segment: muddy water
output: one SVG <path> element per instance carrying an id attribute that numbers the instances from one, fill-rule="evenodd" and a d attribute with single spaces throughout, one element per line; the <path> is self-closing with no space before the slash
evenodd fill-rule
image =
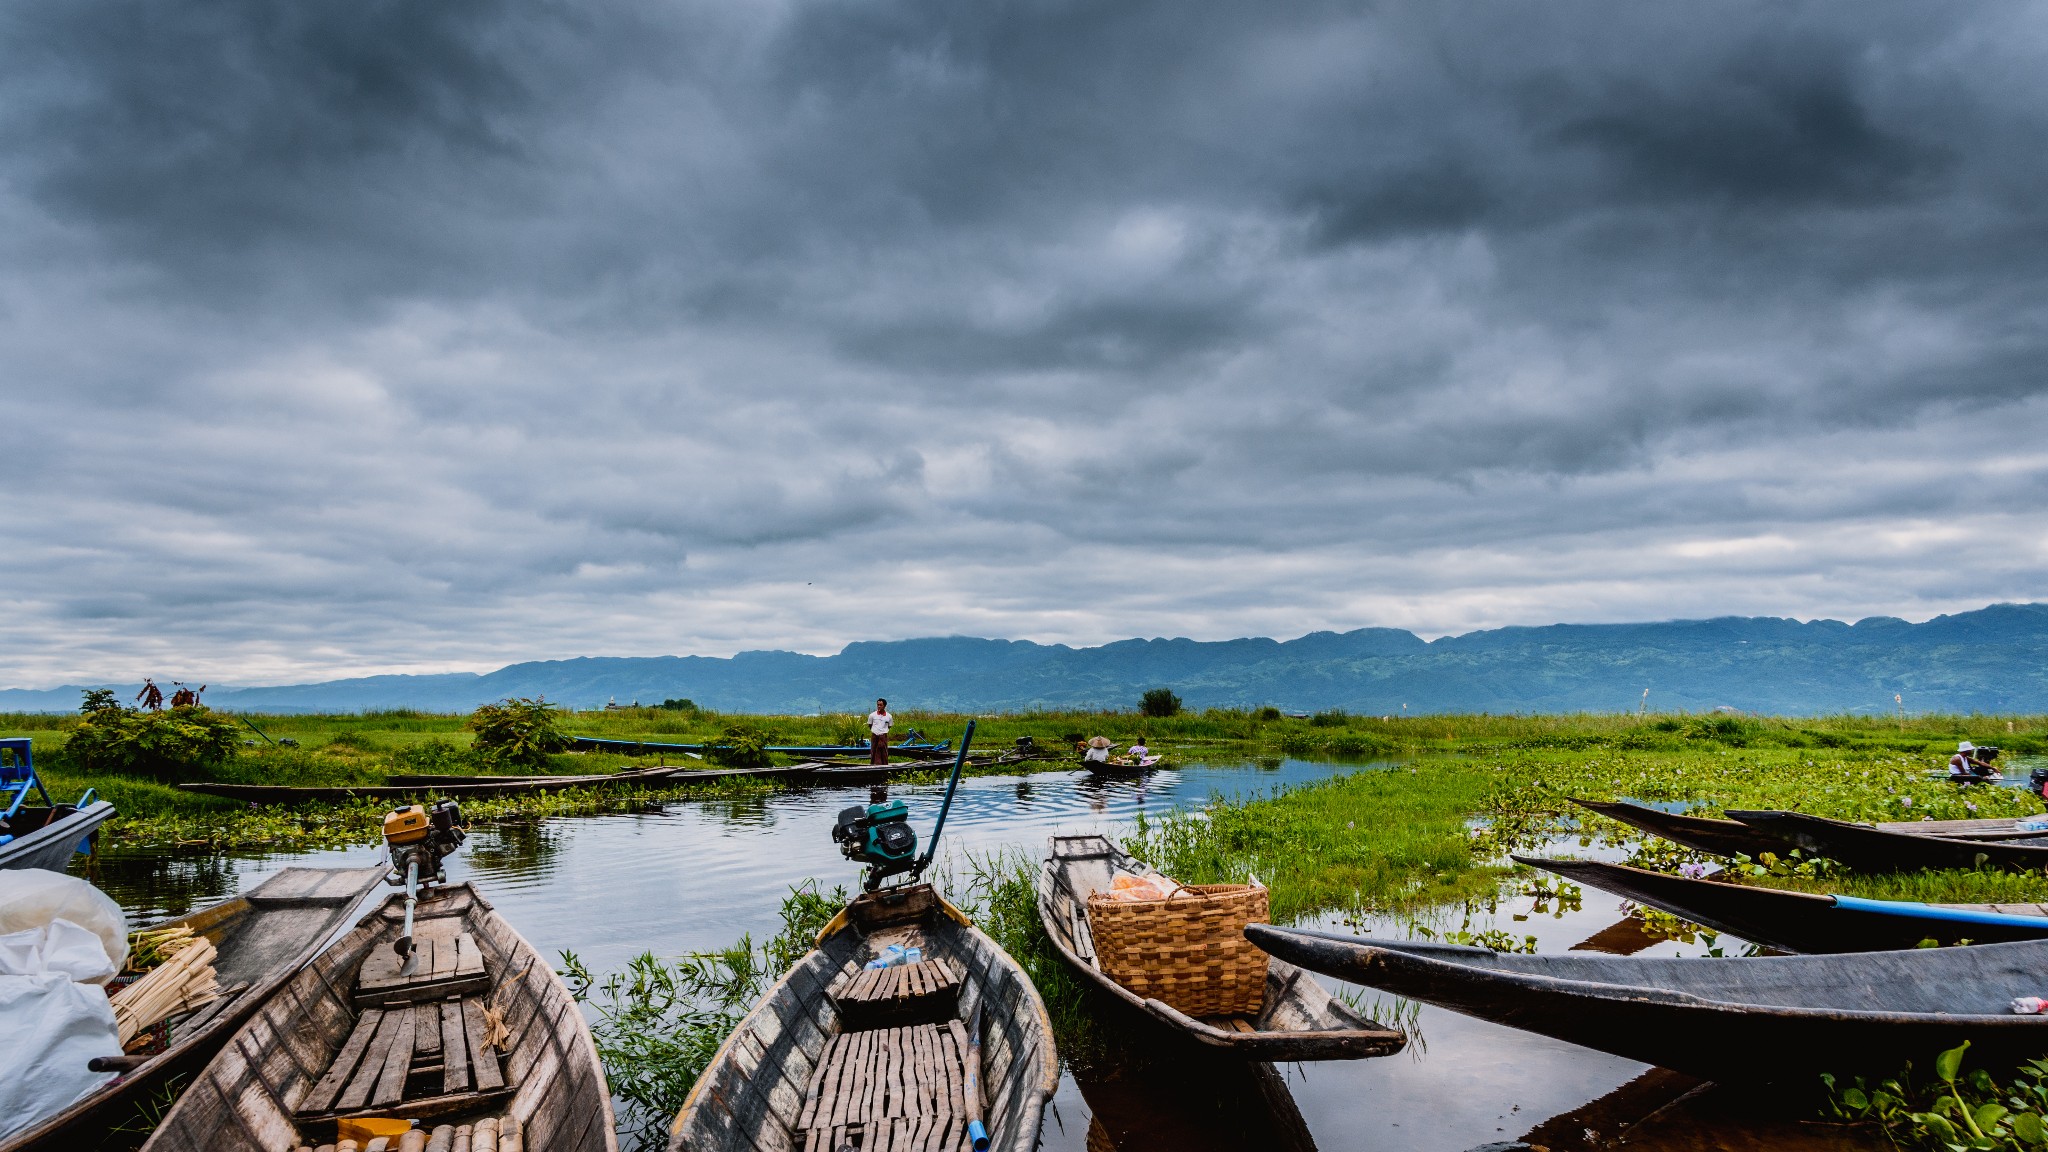
<path id="1" fill-rule="evenodd" d="M 1408 1052 L 1388 1058 L 1252 1069 L 1214 1064 L 1133 1030 L 1139 1056 L 1081 1082 L 1066 1074 L 1047 1117 L 1042 1146 L 1049 1150 L 1291 1148 L 1450 1152 L 1527 1136 L 1554 1149 L 1597 1147 L 1692 1085 L 1633 1062 L 1430 1008 L 1379 998 L 1379 1011 L 1415 1036 Z M 619 968 L 642 950 L 668 954 L 727 945 L 744 932 L 762 940 L 775 931 L 780 900 L 798 883 L 854 884 L 859 872 L 839 855 L 827 832 L 838 809 L 865 801 L 864 788 L 837 788 L 728 800 L 674 802 L 652 811 L 478 829 L 450 870 L 451 878 L 473 880 L 545 956 L 572 950 L 597 971 Z M 941 860 L 957 876 L 988 854 L 1017 849 L 1037 857 L 1052 832 L 1124 831 L 1140 812 L 1159 813 L 1219 794 L 1236 799 L 1349 771 L 1400 771 L 1399 765 L 1278 761 L 1165 769 L 1141 779 L 1099 780 L 1079 771 L 964 780 L 948 821 Z M 175 915 L 234 894 L 287 864 L 356 865 L 377 862 L 375 848 L 249 857 L 157 851 L 101 855 L 94 878 L 140 921 Z M 1575 909 L 1524 894 L 1472 913 L 1448 908 L 1414 922 L 1377 921 L 1348 927 L 1379 935 L 1499 929 L 1559 952 L 1612 929 L 1622 919 L 1616 898 L 1587 888 Z M 1797 1127 L 1737 1120 L 1710 1094 L 1683 1102 L 1629 1133 L 1629 1147 L 1840 1147 Z M 942 787 L 898 787 L 922 836 L 930 827 Z M 1643 955 L 1699 955 L 1708 942 L 1633 941 Z"/>

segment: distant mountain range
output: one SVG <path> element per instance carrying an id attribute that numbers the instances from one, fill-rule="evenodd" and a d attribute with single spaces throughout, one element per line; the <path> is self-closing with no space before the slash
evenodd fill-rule
<path id="1" fill-rule="evenodd" d="M 1274 705 L 1291 710 L 1343 709 L 1364 713 L 1490 712 L 1633 711 L 1648 688 L 1651 710 L 1732 708 L 1763 713 L 1890 712 L 1897 692 L 1909 712 L 2048 712 L 2048 604 L 2001 604 L 1916 624 L 1883 616 L 1847 623 L 1756 617 L 1651 623 L 1500 628 L 1426 642 L 1408 631 L 1378 628 L 1315 633 L 1285 642 L 1262 638 L 1212 642 L 1133 639 L 1090 648 L 961 637 L 854 643 L 832 657 L 769 650 L 715 657 L 583 658 L 514 664 L 487 674 L 389 675 L 285 686 L 210 689 L 208 704 L 253 712 L 342 712 L 402 707 L 450 713 L 509 696 L 541 696 L 580 708 L 682 697 L 721 711 L 764 713 L 863 712 L 879 694 L 898 708 L 969 712 L 1134 706 L 1146 688 L 1171 687 L 1189 707 Z M 71 711 L 85 685 L 43 690 L 0 689 L 0 711 Z"/>

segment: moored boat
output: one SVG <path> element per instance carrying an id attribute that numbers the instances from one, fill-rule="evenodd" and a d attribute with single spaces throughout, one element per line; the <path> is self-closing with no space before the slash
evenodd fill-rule
<path id="1" fill-rule="evenodd" d="M 278 805 L 313 802 L 343 803 L 356 799 L 396 800 L 429 794 L 463 799 L 552 792 L 623 785 L 642 787 L 663 787 L 730 778 L 803 778 L 817 766 L 803 764 L 777 767 L 725 769 L 699 769 L 659 766 L 598 775 L 508 777 L 486 777 L 451 775 L 390 777 L 385 785 L 314 787 L 203 782 L 182 784 L 180 789 L 257 805 Z"/>
<path id="2" fill-rule="evenodd" d="M 325 869 L 289 867 L 273 875 L 249 891 L 208 908 L 152 926 L 157 929 L 183 927 L 214 943 L 213 966 L 222 995 L 168 1025 L 168 1047 L 135 1059 L 123 1069 L 123 1076 L 35 1125 L 0 1141 L 0 1152 L 48 1152 L 94 1146 L 112 1130 L 127 1123 L 171 1081 L 194 1074 L 283 982 L 304 965 L 355 912 L 365 895 L 384 876 L 383 868 Z"/>
<path id="3" fill-rule="evenodd" d="M 753 1152 L 757 1149 L 915 1148 L 962 1152 L 970 1147 L 969 1123 L 979 1121 L 997 1152 L 1029 1152 L 1037 1146 L 1044 1106 L 1058 1085 L 1059 1067 L 1048 1015 L 1031 979 L 1013 959 L 925 883 L 882 888 L 856 897 L 821 933 L 815 947 L 776 982 L 719 1049 L 691 1091 L 671 1128 L 670 1152 Z M 892 946 L 922 952 L 916 963 L 869 969 Z"/>
<path id="4" fill-rule="evenodd" d="M 94 799 L 94 790 L 88 789 L 75 804 L 60 804 L 52 799 L 35 772 L 31 738 L 9 738 L 0 740 L 0 869 L 28 868 L 64 872 L 73 854 L 89 851 L 91 839 L 101 824 L 116 812 L 111 802 Z M 32 791 L 44 801 L 39 805 L 27 804 Z"/>
<path id="5" fill-rule="evenodd" d="M 2017 840 L 1977 840 L 1917 834 L 1840 821 L 1797 812 L 1777 811 L 1729 810 L 1730 818 L 1810 854 L 1827 857 L 1859 872 L 1887 872 L 1995 868 L 2016 871 L 2048 870 L 2048 838 Z"/>
<path id="6" fill-rule="evenodd" d="M 1542 1035 L 1711 1079 L 1776 1081 L 1808 1088 L 1817 1072 L 1894 1074 L 1903 1066 L 1970 1040 L 1972 1065 L 2007 1066 L 2048 1051 L 2048 1016 L 2014 1014 L 2013 998 L 2040 994 L 2042 970 L 2048 969 L 2048 941 L 1815 956 L 1720 958 L 1619 957 L 1577 952 L 1561 955 L 1512 955 L 1469 947 L 1361 938 L 1313 930 L 1251 925 L 1246 936 L 1274 956 L 1323 973 Z"/>
<path id="7" fill-rule="evenodd" d="M 1783 852 L 1786 846 L 1783 841 L 1734 821 L 1690 816 L 1668 812 L 1625 801 L 1601 801 L 1573 798 L 1572 803 L 1588 810 L 1672 842 L 1717 856 L 1730 857 L 1745 855 L 1754 858 L 1764 852 Z"/>
<path id="8" fill-rule="evenodd" d="M 395 893 L 268 996 L 191 1083 L 144 1146 L 145 1152 L 282 1152 L 334 1144 L 339 1119 L 368 1116 L 418 1121 L 421 1127 L 485 1123 L 519 1135 L 525 1148 L 565 1152 L 617 1152 L 609 1090 L 584 1018 L 552 967 L 468 883 L 423 890 L 412 918 L 410 972 L 394 948 L 409 924 L 404 894 Z"/>
<path id="9" fill-rule="evenodd" d="M 1514 860 L 1664 911 L 1701 926 L 1783 951 L 1818 954 L 1896 950 L 1920 947 L 1925 940 L 1941 946 L 2048 938 L 2048 906 L 2037 904 L 1942 905 L 1795 892 L 1703 879 L 1694 879 L 1593 861 L 1544 859 L 1515 856 Z"/>
<path id="10" fill-rule="evenodd" d="M 1251 1017 L 1193 1018 L 1157 999 L 1138 996 L 1103 972 L 1097 962 L 1087 912 L 1088 897 L 1111 887 L 1116 875 L 1157 876 L 1156 870 L 1126 854 L 1104 835 L 1053 836 L 1038 880 L 1037 905 L 1042 925 L 1064 959 L 1104 991 L 1204 1046 L 1250 1060 L 1283 1061 L 1367 1058 L 1392 1054 L 1406 1045 L 1406 1035 L 1376 1023 L 1333 996 L 1316 979 L 1284 960 L 1269 960 L 1264 990 L 1257 1013 Z"/>

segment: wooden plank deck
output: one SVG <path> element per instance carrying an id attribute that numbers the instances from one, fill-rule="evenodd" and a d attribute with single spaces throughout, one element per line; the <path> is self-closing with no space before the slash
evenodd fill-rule
<path id="1" fill-rule="evenodd" d="M 474 997 L 451 997 L 443 1001 L 384 1009 L 365 1009 L 332 1063 L 294 1112 L 300 1118 L 322 1117 L 372 1109 L 386 1115 L 438 1115 L 465 1101 L 489 1100 L 505 1093 L 508 1087 L 499 1050 L 484 1047 L 487 1024 L 482 1000 Z"/>
<path id="2" fill-rule="evenodd" d="M 416 959 L 411 972 L 404 972 L 404 959 L 389 949 L 380 949 L 363 961 L 353 999 L 358 1008 L 379 1007 L 433 1000 L 488 991 L 491 981 L 474 938 L 461 929 L 460 919 L 450 917 L 425 920 L 416 925 L 413 948 Z"/>
<path id="3" fill-rule="evenodd" d="M 801 1133 L 805 1152 L 836 1152 L 850 1146 L 865 1152 L 956 1152 L 967 1147 L 962 1090 L 964 1033 L 954 1021 L 951 1029 L 931 1023 L 840 1034 L 829 1040 L 807 1085 L 796 1128 Z M 897 971 L 893 979 L 872 981 L 883 988 L 907 984 L 915 977 Z"/>
<path id="4" fill-rule="evenodd" d="M 876 969 L 860 969 L 828 993 L 849 1031 L 938 1022 L 956 1015 L 962 975 L 942 960 L 932 959 L 913 964 Z"/>

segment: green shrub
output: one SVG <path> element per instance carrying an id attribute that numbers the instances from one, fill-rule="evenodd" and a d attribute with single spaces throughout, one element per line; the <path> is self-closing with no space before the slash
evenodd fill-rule
<path id="1" fill-rule="evenodd" d="M 559 729 L 557 708 L 538 698 L 512 698 L 478 707 L 465 725 L 476 733 L 472 746 L 475 757 L 486 766 L 544 767 L 548 755 L 567 750 L 573 741 Z"/>
<path id="2" fill-rule="evenodd" d="M 694 712 L 699 711 L 699 707 L 689 698 L 664 699 L 658 707 L 664 710 Z"/>
<path id="3" fill-rule="evenodd" d="M 760 730 L 746 724 L 731 724 L 724 728 L 718 738 L 705 746 L 705 757 L 720 766 L 735 768 L 767 767 L 771 762 L 765 748 L 771 738 Z"/>
<path id="4" fill-rule="evenodd" d="M 129 710 L 112 701 L 111 692 L 88 693 L 82 711 L 84 720 L 64 749 L 64 759 L 79 771 L 141 776 L 167 783 L 203 778 L 234 759 L 241 733 L 233 721 L 200 704 L 155 711 Z"/>
<path id="5" fill-rule="evenodd" d="M 1157 688 L 1146 691 L 1143 695 L 1140 712 L 1147 717 L 1164 718 L 1178 715 L 1182 709 L 1182 700 L 1168 688 Z"/>
<path id="6" fill-rule="evenodd" d="M 1310 721 L 1311 725 L 1317 727 L 1342 727 L 1349 721 L 1349 715 L 1340 707 L 1314 713 Z"/>
<path id="7" fill-rule="evenodd" d="M 1282 714 L 1277 707 L 1269 706 L 1258 708 L 1255 714 L 1255 720 L 1266 723 L 1277 722 L 1282 718 Z"/>

